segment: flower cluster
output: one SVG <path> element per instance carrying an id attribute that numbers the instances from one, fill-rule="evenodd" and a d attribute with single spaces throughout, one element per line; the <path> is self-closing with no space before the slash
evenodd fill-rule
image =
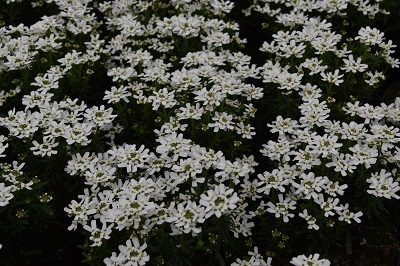
<path id="1" fill-rule="evenodd" d="M 285 100 L 298 103 L 287 110 L 299 114 L 299 119 L 287 118 L 278 115 L 272 123 L 268 124 L 272 133 L 278 133 L 278 141 L 270 140 L 263 147 L 261 153 L 272 161 L 276 161 L 277 169 L 259 174 L 257 191 L 264 193 L 267 198 L 271 197 L 271 190 L 278 190 L 278 198 L 272 197 L 273 202 L 268 202 L 266 211 L 274 214 L 278 218 L 282 216 L 285 223 L 294 217 L 293 210 L 305 200 L 312 200 L 312 208 L 309 202 L 306 208 L 302 207 L 299 216 L 305 219 L 309 229 L 319 229 L 317 219 L 310 214 L 310 207 L 317 216 L 328 217 L 337 215 L 339 220 L 349 223 L 353 221 L 360 223 L 361 211 L 355 212 L 349 211 L 349 204 L 340 204 L 340 199 L 348 187 L 346 177 L 358 178 L 370 173 L 371 177 L 362 181 L 370 183 L 368 193 L 378 197 L 399 198 L 396 193 L 399 189 L 396 164 L 398 132 L 396 115 L 398 111 L 398 100 L 388 105 L 383 103 L 379 106 L 373 106 L 367 103 L 361 104 L 363 98 L 360 88 L 365 89 L 365 94 L 384 77 L 381 72 L 371 72 L 368 66 L 376 64 L 374 60 L 383 60 L 392 67 L 399 68 L 399 61 L 391 56 L 394 52 L 395 45 L 390 41 L 386 41 L 382 32 L 369 26 L 361 28 L 350 44 L 342 41 L 346 37 L 332 30 L 334 24 L 320 17 L 308 16 L 313 11 L 330 14 L 329 18 L 335 16 L 344 17 L 348 4 L 359 6 L 358 10 L 372 16 L 376 14 L 376 10 L 363 8 L 355 1 L 338 1 L 336 6 L 327 0 L 315 5 L 307 5 L 308 1 L 300 1 L 294 5 L 287 3 L 294 10 L 287 14 L 270 9 L 275 1 L 263 1 L 264 7 L 257 0 L 247 12 L 253 10 L 275 18 L 277 23 L 299 30 L 279 30 L 273 37 L 273 42 L 264 42 L 260 50 L 269 54 L 271 59 L 266 62 L 260 72 L 264 83 L 274 85 Z M 375 58 L 368 59 L 360 53 L 375 51 Z M 394 171 L 388 172 L 384 169 L 375 173 L 370 170 L 389 166 Z M 344 120 L 346 116 L 354 117 L 351 122 Z M 365 72 L 370 79 L 363 79 Z M 332 220 L 326 220 L 328 224 L 332 225 Z M 328 60 L 335 63 L 328 66 Z M 358 88 L 352 89 L 355 82 Z M 355 98 L 352 94 L 356 94 L 360 99 Z M 315 81 L 313 76 L 319 76 Z"/>

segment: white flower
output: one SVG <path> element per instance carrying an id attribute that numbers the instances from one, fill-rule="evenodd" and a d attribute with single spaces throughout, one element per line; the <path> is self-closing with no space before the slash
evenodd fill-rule
<path id="1" fill-rule="evenodd" d="M 318 198 L 318 194 L 322 189 L 325 183 L 326 183 L 326 179 L 325 178 L 321 176 L 315 177 L 315 175 L 312 171 L 307 174 L 303 173 L 298 177 L 300 178 L 299 183 L 296 183 L 293 179 L 292 183 L 292 187 L 296 188 L 295 194 L 300 194 L 305 196 L 302 196 L 306 199 L 310 199 L 312 196 L 315 200 L 315 198 Z"/>
<path id="2" fill-rule="evenodd" d="M 57 145 L 58 147 L 58 142 L 55 142 L 55 139 L 48 141 L 44 138 L 43 139 L 43 143 L 38 143 L 38 142 L 34 140 L 32 143 L 34 146 L 29 149 L 32 150 L 34 155 L 39 155 L 43 157 L 46 156 L 50 156 L 53 154 L 57 154 L 57 150 L 53 150 Z"/>
<path id="3" fill-rule="evenodd" d="M 96 106 L 94 106 L 90 109 L 86 109 L 86 114 L 85 112 L 84 116 L 89 122 L 93 122 L 96 125 L 101 127 L 112 122 L 117 115 L 112 115 L 112 113 L 113 109 L 111 108 L 105 109 L 105 105 L 101 105 L 100 107 Z"/>
<path id="4" fill-rule="evenodd" d="M 399 68 L 400 66 L 400 61 L 399 59 L 388 56 L 387 57 L 386 55 L 385 60 L 392 68 Z"/>
<path id="5" fill-rule="evenodd" d="M 307 145 L 304 150 L 299 149 L 298 151 L 294 151 L 293 154 L 294 156 L 293 161 L 297 161 L 296 164 L 298 166 L 303 170 L 311 169 L 313 166 L 317 166 L 321 164 L 321 160 L 319 158 L 319 154 L 316 153 L 311 151 L 311 146 Z"/>
<path id="6" fill-rule="evenodd" d="M 304 13 L 300 12 L 297 12 L 293 10 L 289 13 L 282 13 L 277 15 L 276 18 L 277 22 L 283 24 L 284 26 L 288 26 L 293 27 L 297 24 L 304 24 L 307 19 L 307 17 Z"/>
<path id="7" fill-rule="evenodd" d="M 187 204 L 180 203 L 175 207 L 174 201 L 168 209 L 169 216 L 165 221 L 171 223 L 173 232 L 171 235 L 175 235 L 183 233 L 187 234 L 191 232 L 192 236 L 196 236 L 202 231 L 201 227 L 195 227 L 199 223 L 204 223 L 205 219 L 205 209 L 201 206 L 197 206 L 196 202 L 189 201 L 185 203 Z"/>
<path id="8" fill-rule="evenodd" d="M 118 167 L 125 167 L 128 173 L 137 172 L 138 168 L 145 168 L 145 164 L 149 161 L 149 149 L 146 149 L 144 145 L 142 145 L 137 149 L 135 144 L 129 145 L 131 144 L 125 144 L 119 148 L 115 147 L 107 152 L 112 156 L 112 158 L 118 163 Z"/>
<path id="9" fill-rule="evenodd" d="M 278 62 L 274 62 L 270 60 L 269 60 L 261 67 L 263 80 L 264 83 L 268 83 L 272 82 L 274 83 L 278 83 L 278 79 L 281 74 L 287 73 L 290 66 L 281 67 L 280 63 Z"/>
<path id="10" fill-rule="evenodd" d="M 3 63 L 6 66 L 11 70 L 15 70 L 22 69 L 29 67 L 33 60 L 35 55 L 39 52 L 36 51 L 32 52 L 33 51 L 29 51 L 24 41 L 18 45 L 20 47 L 16 47 L 14 52 L 13 53 L 6 56 L 7 60 L 7 61 Z"/>
<path id="11" fill-rule="evenodd" d="M 8 204 L 9 202 L 14 196 L 11 191 L 12 186 L 5 186 L 5 183 L 0 183 L 0 206 L 4 206 Z"/>
<path id="12" fill-rule="evenodd" d="M 147 248 L 147 244 L 140 245 L 139 241 L 137 237 L 127 240 L 125 245 L 121 245 L 118 247 L 121 252 L 117 256 L 114 252 L 110 258 L 104 258 L 104 262 L 107 266 L 112 265 L 119 265 L 140 266 L 144 265 L 149 261 L 150 257 L 145 250 Z"/>
<path id="13" fill-rule="evenodd" d="M 177 101 L 175 99 L 175 92 L 173 91 L 168 92 L 167 88 L 164 88 L 158 91 L 154 91 L 154 95 L 152 95 L 148 97 L 148 101 L 152 103 L 153 108 L 151 109 L 155 110 L 158 110 L 161 104 L 164 108 L 170 108 L 176 105 Z"/>
<path id="14" fill-rule="evenodd" d="M 89 152 L 85 152 L 83 156 L 80 154 L 73 154 L 71 159 L 67 162 L 67 165 L 64 170 L 71 175 L 80 174 L 88 169 L 89 169 L 90 164 L 94 159 L 92 155 L 91 157 Z"/>
<path id="15" fill-rule="evenodd" d="M 380 172 L 376 172 L 371 174 L 371 177 L 366 180 L 371 185 L 368 187 L 372 189 L 366 191 L 368 192 L 368 193 L 376 196 L 377 197 L 384 197 L 388 199 L 394 198 L 396 199 L 400 199 L 399 195 L 395 193 L 400 190 L 400 187 L 398 182 L 393 182 L 393 178 L 390 172 L 386 172 L 386 170 L 382 168 Z"/>
<path id="16" fill-rule="evenodd" d="M 320 6 L 318 7 L 321 8 L 323 10 L 328 12 L 329 13 L 337 13 L 341 15 L 347 14 L 343 12 L 340 11 L 345 10 L 346 10 L 348 5 L 348 1 L 346 0 L 338 0 L 336 1 L 322 1 Z"/>
<path id="17" fill-rule="evenodd" d="M 246 100 L 250 101 L 252 99 L 262 99 L 263 95 L 264 97 L 263 88 L 254 86 L 253 84 L 243 84 L 243 86 L 241 96 L 246 97 Z M 251 105 L 251 103 L 247 104 L 244 105 L 246 106 Z"/>
<path id="18" fill-rule="evenodd" d="M 320 74 L 322 78 L 323 81 L 326 81 L 337 86 L 339 86 L 345 80 L 341 79 L 344 75 L 342 73 L 340 76 L 338 68 L 334 71 L 334 73 L 330 72 L 321 72 Z"/>
<path id="19" fill-rule="evenodd" d="M 345 114 L 350 114 L 352 116 L 356 116 L 354 115 L 359 114 L 360 103 L 361 102 L 357 101 L 353 103 L 349 102 L 346 104 L 347 105 L 341 108 L 347 113 Z"/>
<path id="20" fill-rule="evenodd" d="M 300 255 L 296 257 L 293 257 L 290 263 L 297 266 L 302 266 L 306 265 L 313 266 L 328 266 L 330 265 L 330 261 L 326 259 L 319 259 L 319 255 L 320 256 L 317 252 L 316 254 L 306 257 L 305 255 Z"/>
<path id="21" fill-rule="evenodd" d="M 346 203 L 345 205 L 341 205 L 340 207 L 341 209 L 335 211 L 339 214 L 339 218 L 337 218 L 341 221 L 344 221 L 348 223 L 349 224 L 351 224 L 351 219 L 355 220 L 357 223 L 361 223 L 361 221 L 359 218 L 364 214 L 360 211 L 356 213 L 352 212 L 350 212 L 348 208 L 350 204 Z"/>
<path id="22" fill-rule="evenodd" d="M 276 205 L 271 202 L 268 202 L 267 205 L 268 207 L 266 211 L 270 213 L 274 213 L 276 218 L 283 217 L 283 220 L 286 224 L 289 220 L 289 217 L 292 218 L 294 217 L 294 214 L 288 212 L 292 210 L 296 209 L 296 201 L 293 200 L 288 197 L 284 198 L 282 194 L 279 194 L 278 197 L 279 201 Z"/>
<path id="23" fill-rule="evenodd" d="M 301 65 L 300 63 L 300 67 L 303 67 L 309 69 L 310 71 L 309 75 L 312 75 L 320 73 L 325 71 L 328 67 L 329 66 L 322 65 L 323 62 L 316 57 L 312 58 L 307 58 Z"/>
<path id="24" fill-rule="evenodd" d="M 390 126 L 389 126 L 385 124 L 374 124 L 376 125 L 371 125 L 371 127 L 370 131 L 372 135 L 369 139 L 376 142 L 377 143 L 382 143 L 383 146 L 387 146 L 391 148 L 393 144 L 398 143 L 400 140 L 400 132 L 399 134 L 400 129 L 398 127 Z M 382 146 L 382 150 L 387 150 L 387 148 L 383 147 Z"/>
<path id="25" fill-rule="evenodd" d="M 331 33 L 329 32 L 325 32 L 327 36 L 323 37 L 319 36 L 313 39 L 311 42 L 312 47 L 316 50 L 315 54 L 323 54 L 330 51 L 336 51 L 336 45 L 340 39 L 339 37 L 335 35 L 331 35 Z"/>
<path id="26" fill-rule="evenodd" d="M 365 79 L 365 81 L 368 85 L 373 86 L 376 84 L 378 84 L 381 80 L 385 80 L 385 77 L 383 73 L 378 71 L 376 71 L 373 73 L 370 71 L 369 71 L 365 73 L 369 78 L 370 79 Z"/>
<path id="27" fill-rule="evenodd" d="M 252 235 L 251 229 L 256 225 L 250 220 L 249 222 L 250 217 L 248 217 L 248 215 L 244 213 L 241 213 L 231 218 L 231 226 L 230 230 L 234 233 L 234 237 L 238 238 L 240 234 L 247 237 L 248 236 Z"/>
<path id="28" fill-rule="evenodd" d="M 286 73 L 280 73 L 282 74 L 277 77 L 277 83 L 281 86 L 277 87 L 282 90 L 286 90 L 287 91 L 283 93 L 291 93 L 293 89 L 294 90 L 298 91 L 300 88 L 301 81 L 304 75 L 303 74 L 284 72 Z"/>
<path id="29" fill-rule="evenodd" d="M 136 72 L 134 68 L 130 67 L 125 68 L 121 67 L 112 67 L 107 73 L 108 76 L 112 76 L 113 77 L 112 81 L 127 80 L 131 77 L 136 76 Z M 121 90 L 121 87 L 120 88 Z"/>
<path id="30" fill-rule="evenodd" d="M 83 228 L 91 233 L 91 235 L 89 239 L 94 243 L 90 245 L 92 247 L 97 246 L 101 246 L 103 238 L 104 239 L 109 239 L 112 231 L 113 224 L 110 224 L 107 228 L 107 225 L 105 221 L 101 218 L 100 219 L 101 223 L 102 221 L 102 225 L 101 229 L 97 228 L 96 220 L 92 220 L 90 226 L 88 225 L 84 225 Z"/>
<path id="31" fill-rule="evenodd" d="M 339 133 L 341 134 L 341 139 L 360 140 L 364 139 L 366 136 L 366 129 L 364 128 L 364 124 L 357 124 L 356 122 L 352 121 L 348 124 L 342 121 L 342 128 Z"/>
<path id="32" fill-rule="evenodd" d="M 263 193 L 267 195 L 271 194 L 270 193 L 271 188 L 278 190 L 282 192 L 286 191 L 284 186 L 288 185 L 290 183 L 290 179 L 285 177 L 282 172 L 277 169 L 274 169 L 271 174 L 270 172 L 266 171 L 262 174 L 258 174 L 257 177 L 260 181 L 257 183 L 257 187 L 259 187 L 257 190 L 258 193 Z"/>
<path id="33" fill-rule="evenodd" d="M 214 31 L 209 31 L 205 33 L 208 35 L 201 35 L 201 41 L 207 43 L 209 47 L 220 47 L 224 44 L 227 44 L 231 42 L 231 39 L 228 33 L 225 33 L 220 31 L 212 30 Z"/>
<path id="34" fill-rule="evenodd" d="M 156 207 L 155 203 L 150 200 L 150 195 L 146 195 L 149 193 L 139 193 L 136 191 L 132 191 L 128 188 L 121 189 L 121 194 L 119 200 L 115 204 L 116 209 L 121 212 L 120 217 L 114 217 L 113 222 L 118 223 L 119 218 L 123 217 L 127 219 L 127 224 L 123 227 L 133 227 L 134 229 L 138 229 L 142 218 L 146 216 L 154 211 Z M 122 228 L 119 224 L 116 229 L 122 230 L 123 226 Z"/>
<path id="35" fill-rule="evenodd" d="M 265 42 L 263 43 L 261 48 L 259 49 L 260 51 L 273 54 L 279 51 L 280 47 L 274 43 L 276 42 L 274 41 L 270 42 L 272 43 Z"/>
<path id="36" fill-rule="evenodd" d="M 84 173 L 85 178 L 86 176 L 86 180 L 85 184 L 95 187 L 99 184 L 103 184 L 107 181 L 112 180 L 115 178 L 114 174 L 117 169 L 116 168 L 106 164 L 103 164 L 97 163 L 96 166 L 92 165 L 88 166 L 89 170 Z"/>
<path id="37" fill-rule="evenodd" d="M 35 77 L 35 82 L 32 82 L 31 85 L 39 87 L 38 91 L 48 92 L 49 91 L 52 89 L 57 89 L 59 86 L 59 81 L 58 83 L 59 78 L 57 75 L 46 72 L 44 76 L 39 76 Z"/>
<path id="38" fill-rule="evenodd" d="M 60 65 L 66 69 L 68 69 L 72 68 L 72 65 L 77 65 L 83 62 L 83 58 L 79 56 L 83 53 L 81 52 L 77 52 L 76 50 L 72 50 L 72 53 L 66 53 L 64 57 L 57 60 L 57 61 L 62 64 Z"/>
<path id="39" fill-rule="evenodd" d="M 231 210 L 235 209 L 236 204 L 239 200 L 236 192 L 232 189 L 226 189 L 225 184 L 214 185 L 214 189 L 211 189 L 202 194 L 201 195 L 200 204 L 206 207 L 205 211 L 206 213 L 205 218 L 209 218 L 210 216 L 214 215 L 219 218 L 220 217 Z"/>
<path id="40" fill-rule="evenodd" d="M 273 133 L 279 132 L 279 135 L 285 135 L 285 133 L 293 133 L 299 127 L 297 121 L 290 118 L 282 119 L 284 118 L 280 115 L 279 114 L 276 118 L 276 121 L 272 122 L 272 124 L 267 124 L 267 126 L 271 128 L 270 132 Z"/>
<path id="41" fill-rule="evenodd" d="M 178 70 L 174 71 L 171 75 L 171 85 L 176 88 L 176 91 L 179 92 L 183 90 L 187 90 L 190 87 L 199 87 L 201 84 L 201 79 L 194 70 L 187 70 L 183 67 L 182 71 Z"/>
<path id="42" fill-rule="evenodd" d="M 240 178 L 242 177 L 246 177 L 250 171 L 249 165 L 245 162 L 243 163 L 239 160 L 237 160 L 233 163 L 228 160 L 224 159 L 217 163 L 216 168 L 217 168 L 222 171 L 217 171 L 215 174 L 214 180 L 219 183 L 224 181 L 228 179 L 233 180 L 233 181 L 235 185 L 240 183 Z"/>
<path id="43" fill-rule="evenodd" d="M 289 58 L 293 55 L 298 58 L 302 58 L 306 47 L 302 42 L 298 43 L 294 40 L 290 40 L 289 43 L 290 44 L 285 43 L 281 43 L 280 47 L 278 48 L 283 52 L 283 56 L 287 58 Z"/>
<path id="44" fill-rule="evenodd" d="M 315 202 L 320 205 L 321 209 L 325 212 L 324 215 L 325 217 L 334 216 L 335 214 L 333 211 L 333 210 L 337 212 L 342 210 L 342 206 L 338 206 L 339 202 L 339 199 L 330 197 L 326 200 L 324 200 L 324 198 L 323 194 L 319 194 L 318 198 L 314 199 Z"/>
<path id="45" fill-rule="evenodd" d="M 6 143 L 5 144 L 1 142 L 0 145 L 0 158 L 2 157 L 6 157 L 6 154 L 2 154 L 6 151 L 5 150 L 9 145 L 10 144 Z"/>
<path id="46" fill-rule="evenodd" d="M 362 43 L 368 45 L 378 45 L 382 43 L 384 39 L 384 33 L 375 28 L 371 28 L 368 26 L 366 27 L 362 27 L 358 32 L 358 36 L 355 37 L 355 40 L 359 40 Z"/>
<path id="47" fill-rule="evenodd" d="M 259 253 L 258 248 L 257 246 L 254 246 L 254 251 L 249 251 L 248 254 L 249 255 L 256 258 L 256 261 L 259 261 L 260 265 L 263 266 L 271 266 L 272 258 L 270 257 L 267 258 L 267 262 L 266 260 L 265 262 L 263 256 Z"/>
<path id="48" fill-rule="evenodd" d="M 282 160 L 285 162 L 290 161 L 290 157 L 289 155 L 293 154 L 292 147 L 293 149 L 294 145 L 288 138 L 282 138 L 277 141 L 277 142 L 270 140 L 269 140 L 267 144 L 263 144 L 263 148 L 259 151 L 265 156 L 269 157 L 270 159 L 279 161 Z"/>
<path id="49" fill-rule="evenodd" d="M 343 61 L 345 64 L 345 66 L 341 67 L 341 69 L 346 71 L 347 72 L 351 72 L 355 73 L 360 72 L 364 72 L 368 67 L 368 65 L 367 64 L 363 64 L 361 63 L 361 59 L 360 57 L 355 60 L 354 59 L 352 54 L 351 53 L 348 57 L 348 59 L 343 59 Z"/>
<path id="50" fill-rule="evenodd" d="M 212 0 L 214 1 L 210 1 L 211 11 L 213 14 L 221 16 L 224 13 L 230 13 L 234 6 L 234 2 L 217 0 Z"/>
<path id="51" fill-rule="evenodd" d="M 329 116 L 330 110 L 327 106 L 326 101 L 320 102 L 316 99 L 310 99 L 307 101 L 302 103 L 299 107 L 303 116 L 299 118 L 299 122 L 303 124 L 302 126 L 306 126 L 313 127 L 314 125 L 321 126 L 322 126 Z"/>
<path id="52" fill-rule="evenodd" d="M 216 121 L 213 123 L 209 123 L 208 126 L 210 127 L 214 127 L 214 132 L 219 132 L 217 131 L 221 130 L 225 131 L 234 129 L 233 116 L 225 112 L 215 112 L 214 116 L 212 118 L 213 121 Z"/>
<path id="53" fill-rule="evenodd" d="M 87 137 L 92 133 L 92 128 L 93 128 L 92 124 L 86 123 L 77 123 L 73 125 L 73 127 L 68 126 L 65 130 L 63 136 L 66 140 L 69 145 L 73 144 L 74 143 L 78 143 L 84 146 L 89 144 L 92 140 Z"/>
<path id="54" fill-rule="evenodd" d="M 196 95 L 194 99 L 195 99 L 196 102 L 202 102 L 205 107 L 206 110 L 213 110 L 217 105 L 218 107 L 225 97 L 225 95 L 221 90 L 221 88 L 217 86 L 213 86 L 208 91 L 205 87 L 200 90 L 193 91 L 192 93 Z"/>
<path id="55" fill-rule="evenodd" d="M 251 183 L 247 178 L 245 179 L 244 179 L 240 185 L 243 188 L 241 189 L 240 190 L 241 194 L 240 195 L 241 198 L 250 198 L 254 201 L 257 199 L 261 198 L 261 194 L 260 196 L 257 192 L 258 184 L 258 180 L 253 180 Z"/>
<path id="56" fill-rule="evenodd" d="M 84 224 L 86 223 L 89 217 L 89 215 L 95 214 L 97 209 L 93 208 L 93 203 L 90 199 L 89 197 L 83 197 L 79 203 L 77 201 L 73 200 L 71 202 L 68 206 L 64 208 L 64 211 L 70 216 L 74 216 L 73 219 L 74 219 L 72 224 L 68 228 L 68 230 L 75 230 L 77 227 L 77 222 Z"/>
<path id="57" fill-rule="evenodd" d="M 11 167 L 8 163 L 6 166 L 8 167 L 5 167 L 2 176 L 5 180 L 14 184 L 14 185 L 18 185 L 23 184 L 23 183 L 17 180 L 19 179 L 18 177 L 22 176 L 24 173 L 20 170 L 24 167 L 25 163 L 22 163 L 18 165 L 18 161 L 13 161 L 12 164 L 12 169 Z M 13 186 L 12 191 L 18 190 L 18 187 Z"/>
<path id="58" fill-rule="evenodd" d="M 7 126 L 10 132 L 10 135 L 15 136 L 21 139 L 26 138 L 31 136 L 39 129 L 39 125 L 41 118 L 41 114 L 37 112 L 30 113 L 29 109 L 26 113 L 24 112 L 19 111 L 14 118 L 12 117 L 7 118 L 10 119 L 14 119 Z M 9 114 L 10 116 L 10 111 Z"/>
<path id="59" fill-rule="evenodd" d="M 322 156 L 322 158 L 325 158 L 329 156 L 334 155 L 338 153 L 338 149 L 343 145 L 342 143 L 338 143 L 338 137 L 334 135 L 331 135 L 325 134 L 322 136 L 318 135 L 313 138 L 315 139 L 310 140 L 310 147 L 312 148 L 312 152 L 318 154 Z"/>
<path id="60" fill-rule="evenodd" d="M 303 218 L 307 221 L 308 225 L 308 229 L 312 229 L 317 230 L 319 229 L 319 227 L 316 223 L 316 218 L 312 217 L 314 216 L 309 215 L 307 209 L 304 209 L 302 213 L 301 211 L 299 214 L 299 216 Z"/>
<path id="61" fill-rule="evenodd" d="M 236 262 L 232 263 L 231 266 L 259 266 L 260 264 L 260 262 L 255 259 L 257 258 L 253 257 L 252 257 L 248 260 L 242 260 L 238 258 L 237 258 Z"/>
<path id="62" fill-rule="evenodd" d="M 165 134 L 166 133 L 170 134 L 174 132 L 180 132 L 178 131 L 184 132 L 186 129 L 188 125 L 189 124 L 185 124 L 179 120 L 179 118 L 175 116 L 170 116 L 168 122 L 164 122 L 160 129 L 161 130 L 154 130 L 154 133 L 155 131 L 157 135 Z"/>
<path id="63" fill-rule="evenodd" d="M 370 122 L 374 119 L 379 121 L 385 117 L 382 107 L 378 106 L 375 107 L 367 103 L 362 106 L 358 107 L 357 113 L 360 117 L 365 118 L 365 119 L 364 123 L 367 124 L 372 123 Z"/>
<path id="64" fill-rule="evenodd" d="M 110 91 L 105 91 L 105 95 L 103 98 L 103 100 L 108 100 L 107 103 L 117 103 L 121 101 L 122 100 L 126 102 L 127 103 L 129 102 L 128 97 L 132 95 L 128 90 L 127 92 L 127 87 L 121 86 L 118 88 L 114 86 L 112 86 Z"/>
<path id="65" fill-rule="evenodd" d="M 258 248 L 256 245 L 254 248 L 254 251 L 250 251 L 249 250 L 248 255 L 251 256 L 248 260 L 245 260 L 237 259 L 236 262 L 232 263 L 231 266 L 253 266 L 257 265 L 264 266 L 271 266 L 271 264 L 272 258 L 270 257 L 267 258 L 267 262 L 265 261 L 264 260 L 263 256 L 258 252 Z"/>
<path id="66" fill-rule="evenodd" d="M 326 167 L 336 167 L 333 169 L 337 172 L 340 172 L 342 176 L 347 176 L 347 173 L 353 173 L 353 170 L 357 169 L 352 158 L 350 154 L 346 154 L 340 153 L 341 154 L 336 154 L 332 155 L 332 162 L 326 163 Z"/>
<path id="67" fill-rule="evenodd" d="M 354 146 L 349 148 L 349 150 L 353 152 L 352 159 L 351 161 L 353 165 L 364 164 L 366 168 L 370 168 L 372 164 L 375 164 L 377 160 L 378 155 L 379 155 L 378 151 L 379 150 L 374 147 L 370 147 L 366 144 L 361 145 L 357 144 Z"/>
<path id="68" fill-rule="evenodd" d="M 258 78 L 259 70 L 259 68 L 256 68 L 256 65 L 251 65 L 251 67 L 248 65 L 243 65 L 243 62 L 239 62 L 241 63 L 235 66 L 238 73 L 237 73 L 240 77 L 245 78 L 251 77 L 254 78 Z"/>
<path id="69" fill-rule="evenodd" d="M 190 177 L 194 178 L 196 175 L 201 174 L 203 169 L 203 165 L 201 164 L 200 160 L 196 159 L 189 158 L 185 159 L 180 159 L 179 164 L 178 162 L 174 165 L 173 165 L 171 169 L 175 171 L 175 172 L 182 173 L 188 178 Z"/>
<path id="70" fill-rule="evenodd" d="M 197 103 L 194 105 L 190 103 L 186 103 L 185 107 L 180 107 L 177 116 L 179 119 L 190 119 L 188 118 L 195 119 L 200 119 L 202 116 L 204 112 L 204 108 L 199 106 L 201 105 L 198 103 Z"/>
<path id="71" fill-rule="evenodd" d="M 49 104 L 51 101 L 51 99 L 54 94 L 50 93 L 46 91 L 38 92 L 40 91 L 30 91 L 32 92 L 28 95 L 24 95 L 22 99 L 22 104 L 26 106 L 26 109 L 32 108 L 36 106 L 38 106 L 42 108 Z"/>
<path id="72" fill-rule="evenodd" d="M 157 153 L 161 154 L 162 157 L 171 157 L 173 161 L 175 161 L 180 157 L 187 157 L 189 154 L 190 149 L 192 141 L 187 139 L 183 139 L 183 134 L 179 134 L 174 133 L 163 136 L 160 136 L 156 141 L 160 143 L 161 144 L 157 146 L 156 151 Z M 168 153 L 172 153 L 172 157 L 170 154 Z"/>
<path id="73" fill-rule="evenodd" d="M 337 195 L 335 194 L 341 195 L 341 197 L 344 193 L 344 190 L 349 187 L 346 185 L 348 184 L 339 185 L 339 182 L 334 182 L 330 180 L 328 180 L 325 185 L 324 189 L 327 194 L 331 196 L 336 197 Z"/>
<path id="74" fill-rule="evenodd" d="M 309 102 L 313 100 L 311 99 L 317 99 L 321 97 L 322 95 L 322 90 L 315 85 L 314 86 L 309 83 L 308 82 L 305 86 L 301 85 L 301 87 L 300 85 L 301 91 L 299 91 L 299 95 L 302 96 L 302 100 L 305 101 Z"/>

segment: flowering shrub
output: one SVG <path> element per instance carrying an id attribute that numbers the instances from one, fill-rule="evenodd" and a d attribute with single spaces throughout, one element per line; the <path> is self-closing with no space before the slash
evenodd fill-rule
<path id="1" fill-rule="evenodd" d="M 354 239 L 363 238 L 364 220 L 373 226 L 392 202 L 400 198 L 398 181 L 400 97 L 387 102 L 376 100 L 387 70 L 399 67 L 399 60 L 394 57 L 396 45 L 373 25 L 373 19 L 390 14 L 383 7 L 386 1 L 309 1 L 256 0 L 237 12 L 234 2 L 219 0 L 174 1 L 151 0 L 142 1 L 40 0 L 31 2 L 22 0 L 1 2 L 2 20 L 0 44 L 1 125 L 0 148 L 2 178 L 0 209 L 4 214 L 0 222 L 0 240 L 10 255 L 9 260 L 22 254 L 12 247 L 24 247 L 18 236 L 25 234 L 33 239 L 43 237 L 51 224 L 62 225 L 63 215 L 68 215 L 67 231 L 83 233 L 85 240 L 81 245 L 85 263 L 92 265 L 228 265 L 329 265 L 333 250 L 341 244 L 351 255 Z M 247 40 L 241 36 L 240 25 L 235 19 L 254 20 L 265 32 L 265 40 L 259 49 L 265 60 L 260 66 L 246 52 Z M 31 20 L 23 20 L 24 8 L 32 9 Z M 392 223 L 386 221 L 381 234 L 390 233 Z M 270 133 L 255 137 L 260 127 L 269 128 Z M 257 108 L 271 111 L 261 115 Z"/>

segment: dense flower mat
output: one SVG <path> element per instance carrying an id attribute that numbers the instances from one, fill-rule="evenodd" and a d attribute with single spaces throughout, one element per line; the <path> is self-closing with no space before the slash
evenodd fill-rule
<path id="1" fill-rule="evenodd" d="M 5 0 L 0 5 L 0 126 L 1 179 L 0 184 L 0 241 L 3 245 L 0 257 L 11 263 L 24 263 L 22 237 L 31 241 L 49 237 L 48 226 L 67 220 L 68 226 L 60 229 L 80 232 L 87 240 L 79 244 L 88 265 L 329 265 L 341 254 L 349 254 L 370 242 L 375 245 L 398 243 L 388 241 L 387 234 L 395 240 L 398 215 L 400 142 L 400 98 L 386 96 L 382 88 L 386 70 L 399 67 L 399 60 L 394 57 L 396 45 L 377 28 L 388 15 L 392 1 L 376 0 L 260 0 L 236 2 L 220 0 L 78 0 L 57 0 L 17 1 Z M 251 22 L 260 34 L 261 46 L 257 47 L 258 58 L 247 55 L 250 47 L 240 26 Z"/>

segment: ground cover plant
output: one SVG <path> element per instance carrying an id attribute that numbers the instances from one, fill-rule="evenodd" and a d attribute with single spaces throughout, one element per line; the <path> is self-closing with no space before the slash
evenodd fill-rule
<path id="1" fill-rule="evenodd" d="M 399 3 L 388 0 L 265 0 L 243 1 L 203 0 L 78 0 L 7 0 L 0 3 L 0 152 L 1 159 L 0 204 L 0 262 L 5 265 L 50 263 L 66 249 L 75 246 L 81 255 L 78 261 L 88 265 L 289 265 L 393 265 L 398 251 L 400 131 L 400 101 L 396 87 L 387 88 L 386 76 L 399 68 L 397 43 L 385 36 L 385 30 L 397 28 L 391 16 L 398 14 Z"/>

